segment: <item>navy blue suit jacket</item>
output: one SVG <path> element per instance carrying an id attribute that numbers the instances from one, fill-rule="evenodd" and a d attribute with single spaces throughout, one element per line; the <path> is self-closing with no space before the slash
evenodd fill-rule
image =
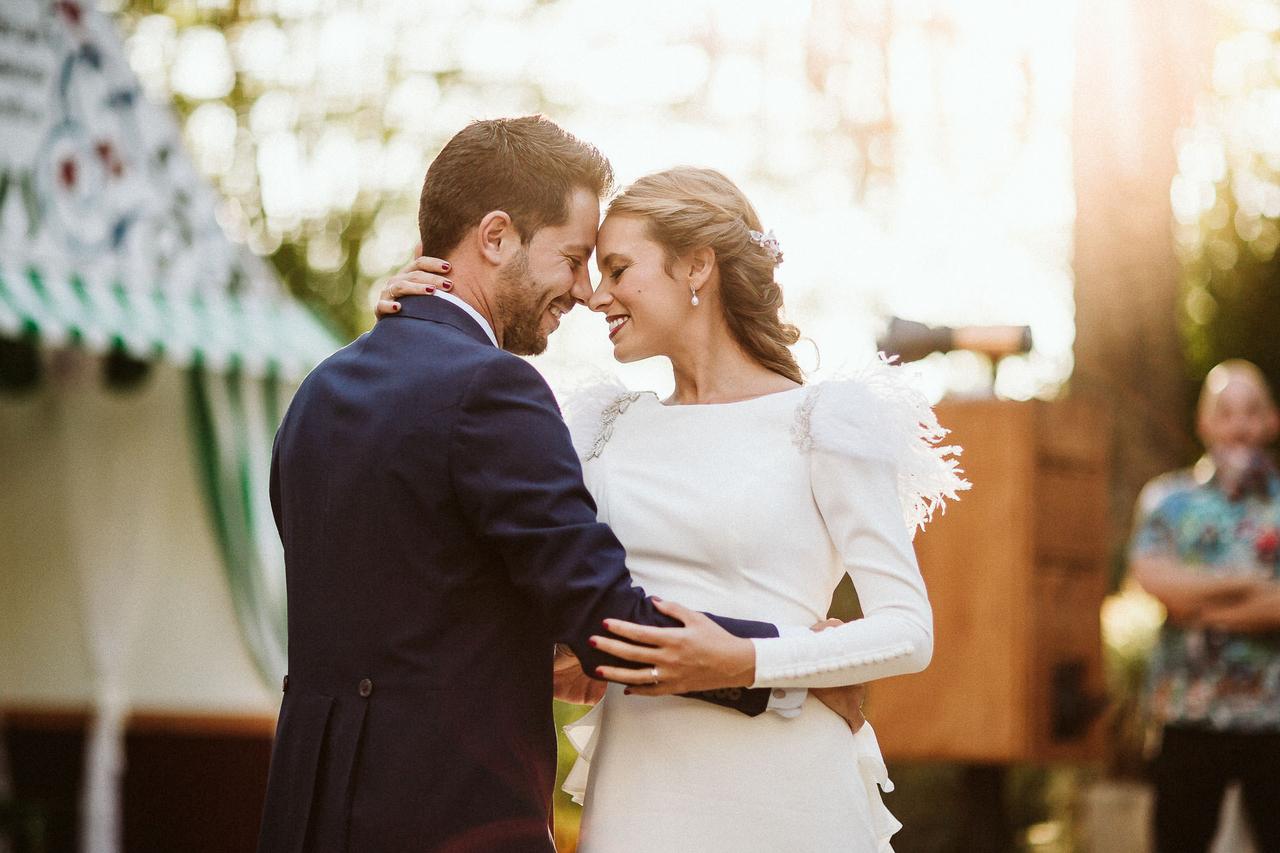
<path id="1" fill-rule="evenodd" d="M 272 463 L 271 500 L 285 552 L 288 592 L 289 668 L 273 751 L 259 850 L 263 853 L 450 851 L 551 851 L 547 824 L 556 766 L 556 737 L 552 716 L 553 642 L 569 643 L 589 671 L 610 660 L 586 644 L 607 617 L 671 626 L 629 578 L 623 549 L 607 526 L 599 524 L 565 425 L 549 388 L 530 364 L 493 346 L 474 319 L 443 299 L 410 296 L 400 312 L 322 363 L 303 381 L 278 432 Z M 724 690 L 699 697 L 752 715 L 765 710 L 767 690 Z M 740 637 L 777 636 L 773 625 L 712 617 Z"/>

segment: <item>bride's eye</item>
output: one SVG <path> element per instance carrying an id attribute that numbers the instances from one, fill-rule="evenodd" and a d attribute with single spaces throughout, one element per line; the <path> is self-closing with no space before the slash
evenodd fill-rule
<path id="1" fill-rule="evenodd" d="M 610 278 L 616 281 L 629 267 L 618 267 L 610 271 Z"/>

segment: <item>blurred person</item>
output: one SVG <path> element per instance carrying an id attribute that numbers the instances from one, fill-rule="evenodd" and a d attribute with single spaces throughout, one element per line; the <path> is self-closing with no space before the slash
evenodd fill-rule
<path id="1" fill-rule="evenodd" d="M 276 437 L 271 464 L 271 502 L 286 558 L 289 666 L 273 750 L 259 844 L 260 851 L 552 851 L 548 817 L 557 761 L 552 713 L 554 642 L 566 643 L 587 672 L 622 664 L 591 638 L 605 620 L 669 628 L 681 646 L 666 660 L 680 672 L 681 703 L 708 705 L 721 715 L 749 722 L 776 701 L 770 690 L 756 686 L 756 638 L 778 638 L 774 623 L 709 616 L 648 598 L 631 580 L 619 542 L 598 517 L 556 402 L 541 375 L 517 355 L 539 352 L 565 312 L 592 296 L 586 265 L 596 240 L 600 196 L 611 183 L 611 167 L 599 152 L 540 116 L 474 123 L 455 135 L 431 164 L 421 194 L 423 245 L 449 259 L 458 298 L 422 298 L 320 364 L 298 388 Z M 559 670 L 565 690 L 587 701 L 596 691 Z M 720 769 L 713 765 L 700 768 L 709 786 Z M 842 723 L 858 725 L 856 706 Z M 808 635 L 809 620 L 791 630 Z M 776 719 L 796 708 L 776 706 Z"/>
<path id="2" fill-rule="evenodd" d="M 1250 362 L 1232 359 L 1215 367 L 1207 376 L 1197 406 L 1197 429 L 1207 453 L 1194 468 L 1162 475 L 1144 487 L 1130 558 L 1132 574 L 1141 586 L 1164 604 L 1168 613 L 1150 664 L 1147 701 L 1154 721 L 1160 726 L 1160 749 L 1154 763 L 1156 848 L 1159 853 L 1202 853 L 1210 848 L 1225 790 L 1233 781 L 1240 784 L 1244 810 L 1261 851 L 1280 853 L 1280 499 L 1280 480 L 1267 449 L 1277 436 L 1280 417 L 1262 372 Z"/>
<path id="3" fill-rule="evenodd" d="M 783 251 L 738 186 L 711 169 L 677 168 L 642 177 L 612 200 L 595 242 L 600 283 L 583 301 L 601 316 L 620 363 L 664 355 L 672 363 L 675 391 L 667 400 L 609 382 L 582 390 L 566 401 L 566 416 L 600 520 L 610 524 L 627 550 L 632 574 L 648 590 L 695 607 L 725 610 L 785 625 L 819 620 L 844 574 L 853 581 L 865 616 L 848 624 L 817 625 L 828 629 L 759 642 L 730 638 L 693 655 L 680 631 L 611 619 L 591 641 L 597 649 L 644 665 L 639 669 L 605 665 L 597 671 L 611 682 L 604 700 L 568 731 L 581 754 L 565 788 L 584 804 L 580 851 L 885 851 L 899 825 L 880 800 L 879 786 L 892 790 L 870 724 L 853 730 L 813 695 L 806 698 L 799 715 L 750 719 L 674 696 L 699 684 L 689 662 L 709 663 L 742 642 L 756 645 L 751 687 L 821 690 L 922 670 L 932 654 L 932 612 L 911 545 L 911 530 L 963 487 L 928 402 L 903 382 L 898 369 L 878 360 L 854 378 L 808 386 L 789 348 L 800 334 L 781 320 L 784 296 L 774 276 Z M 443 259 L 425 257 L 388 282 L 379 302 L 380 316 L 413 310 L 436 289 L 409 273 L 438 267 Z M 707 621 L 690 610 L 658 605 L 688 625 Z"/>

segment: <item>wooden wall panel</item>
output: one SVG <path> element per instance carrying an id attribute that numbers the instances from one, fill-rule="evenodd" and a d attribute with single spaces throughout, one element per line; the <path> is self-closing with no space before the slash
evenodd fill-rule
<path id="1" fill-rule="evenodd" d="M 916 538 L 916 548 L 935 613 L 935 647 L 932 665 L 922 674 L 885 680 L 870 686 L 867 708 L 887 757 L 896 760 L 949 760 L 988 763 L 1091 757 L 1099 752 L 1096 723 L 1067 738 L 1054 736 L 1054 707 L 1067 707 L 1054 692 L 1054 678 L 1077 681 L 1086 700 L 1102 695 L 1099 610 L 1105 587 L 1106 541 L 1106 422 L 1098 408 L 1082 402 L 1028 403 L 982 400 L 945 402 L 937 407 L 940 419 L 964 451 L 960 460 L 974 487 Z"/>

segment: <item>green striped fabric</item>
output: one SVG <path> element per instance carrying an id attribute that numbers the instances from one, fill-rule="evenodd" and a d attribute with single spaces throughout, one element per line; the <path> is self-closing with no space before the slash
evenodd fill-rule
<path id="1" fill-rule="evenodd" d="M 209 371 L 243 373 L 253 377 L 273 376 L 296 381 L 341 344 L 309 310 L 286 295 L 235 294 L 222 289 L 192 290 L 172 299 L 162 290 L 142 291 L 115 281 L 96 280 L 80 275 L 0 263 L 0 337 L 35 336 L 50 347 L 81 346 L 98 353 L 120 348 L 142 360 L 162 358 L 181 367 L 199 366 Z"/>

